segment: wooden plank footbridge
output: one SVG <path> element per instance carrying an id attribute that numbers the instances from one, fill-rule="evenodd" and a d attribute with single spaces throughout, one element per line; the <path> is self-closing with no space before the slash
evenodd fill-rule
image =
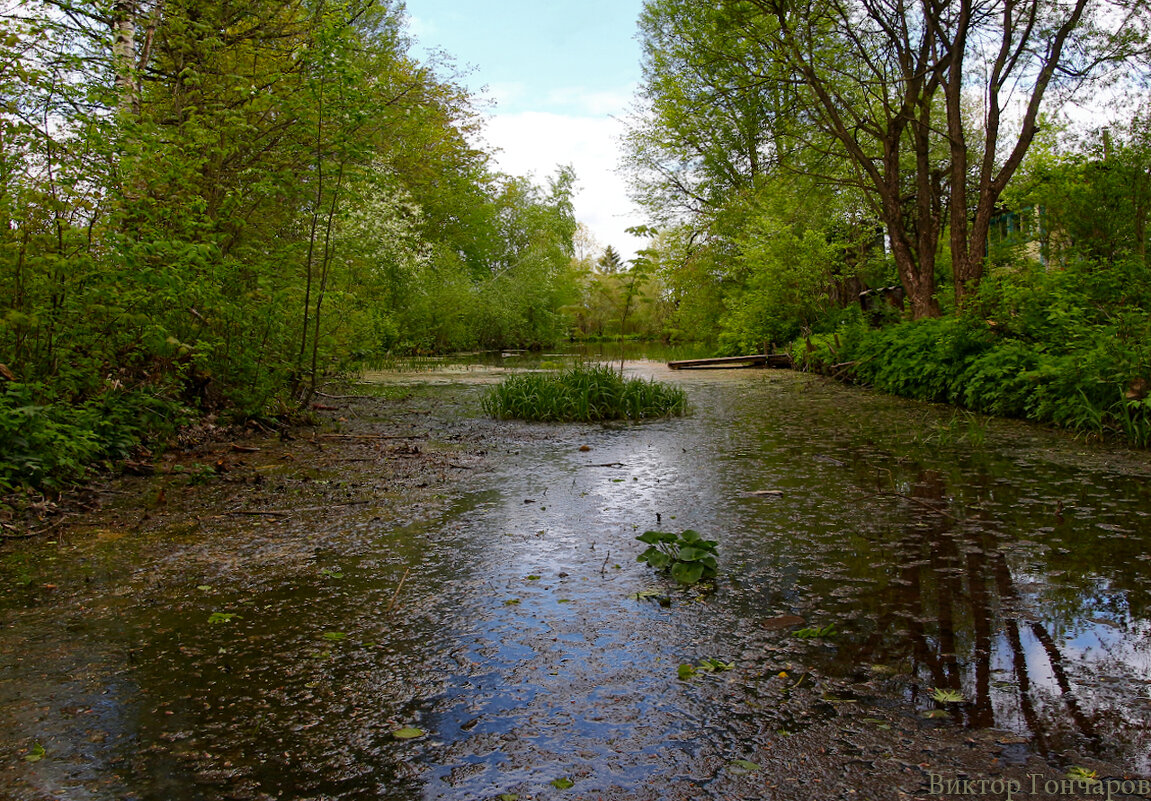
<path id="1" fill-rule="evenodd" d="M 673 370 L 682 369 L 723 369 L 753 367 L 792 368 L 793 364 L 791 357 L 787 354 L 774 354 L 763 353 L 743 356 L 724 357 L 671 361 L 668 362 L 668 367 Z"/>

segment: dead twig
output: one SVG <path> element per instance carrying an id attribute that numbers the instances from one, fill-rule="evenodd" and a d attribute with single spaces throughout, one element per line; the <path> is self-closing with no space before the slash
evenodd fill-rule
<path id="1" fill-rule="evenodd" d="M 382 440 L 395 440 L 418 439 L 427 437 L 427 434 L 393 435 L 375 434 L 349 434 L 327 433 L 325 434 L 320 434 L 318 438 L 329 439 L 359 439 Z"/>
<path id="2" fill-rule="evenodd" d="M 865 495 L 872 496 L 884 496 L 897 497 L 915 503 L 936 514 L 960 523 L 958 518 L 940 509 L 924 500 L 893 491 L 880 491 L 872 493 L 865 493 Z"/>
<path id="3" fill-rule="evenodd" d="M 286 517 L 296 513 L 315 511 L 321 511 L 333 508 L 369 504 L 370 500 L 360 500 L 329 504 L 321 506 L 314 506 L 283 510 L 232 510 L 223 512 L 220 516 L 267 516 Z"/>
<path id="4" fill-rule="evenodd" d="M 610 462 L 612 463 L 592 464 L 582 465 L 582 467 L 605 468 L 622 468 L 626 465 L 621 462 Z"/>
<path id="5" fill-rule="evenodd" d="M 403 587 L 407 579 L 411 569 L 409 565 L 406 569 L 395 591 L 394 592 L 389 604 L 385 611 L 385 615 L 390 614 L 393 610 L 397 601 L 399 594 Z"/>

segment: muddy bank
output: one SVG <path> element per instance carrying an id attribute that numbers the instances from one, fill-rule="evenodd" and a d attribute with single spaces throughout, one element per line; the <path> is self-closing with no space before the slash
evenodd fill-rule
<path id="1" fill-rule="evenodd" d="M 94 488 L 101 507 L 55 531 L 51 542 L 6 543 L 0 553 L 0 729 L 9 733 L 0 765 L 0 796 L 17 799 L 808 798 L 937 798 L 972 781 L 1013 779 L 1035 796 L 1091 797 L 1091 787 L 1058 784 L 1071 774 L 1134 779 L 1146 775 L 1149 712 L 1146 609 L 1139 584 L 1147 550 L 1147 466 L 1119 452 L 1084 453 L 1028 428 L 969 428 L 931 411 L 794 375 L 692 378 L 693 418 L 636 426 L 535 426 L 484 420 L 477 407 L 488 373 L 385 377 L 366 398 L 331 401 L 324 427 L 279 438 L 217 444 L 161 464 L 161 475 L 120 479 Z M 635 534 L 649 527 L 699 529 L 720 540 L 721 574 L 713 592 L 680 591 L 636 560 Z"/>

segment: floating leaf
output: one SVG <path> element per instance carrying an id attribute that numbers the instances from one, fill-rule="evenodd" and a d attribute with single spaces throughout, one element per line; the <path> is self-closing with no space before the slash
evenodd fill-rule
<path id="1" fill-rule="evenodd" d="M 702 671 L 711 673 L 732 670 L 735 668 L 735 663 L 730 663 L 714 658 L 706 658 L 701 660 L 698 669 Z"/>
<path id="2" fill-rule="evenodd" d="M 203 584 L 196 587 L 197 591 L 208 592 L 214 588 L 210 585 Z"/>
<path id="3" fill-rule="evenodd" d="M 834 622 L 821 628 L 811 627 L 803 628 L 793 632 L 793 636 L 802 639 L 828 638 L 836 635 Z"/>
<path id="4" fill-rule="evenodd" d="M 346 633 L 338 631 L 331 631 L 322 633 L 324 638 L 333 641 L 337 641 L 345 639 L 347 637 Z"/>
<path id="5" fill-rule="evenodd" d="M 504 793 L 498 797 L 500 801 L 519 801 L 519 797 L 517 794 L 509 793 Z"/>
<path id="6" fill-rule="evenodd" d="M 1066 777 L 1073 780 L 1086 783 L 1095 783 L 1099 781 L 1097 777 L 1097 772 L 1080 766 L 1071 766 L 1067 772 Z"/>
<path id="7" fill-rule="evenodd" d="M 933 719 L 946 718 L 950 716 L 946 710 L 938 709 L 932 709 L 930 710 L 926 710 L 921 713 L 921 716 L 927 719 Z"/>
<path id="8" fill-rule="evenodd" d="M 507 606 L 518 605 L 521 601 L 517 598 L 512 598 L 504 601 L 504 605 Z"/>
<path id="9" fill-rule="evenodd" d="M 400 739 L 411 739 L 423 736 L 426 733 L 420 729 L 412 727 L 403 727 L 392 732 L 393 737 Z"/>
<path id="10" fill-rule="evenodd" d="M 729 765 L 733 772 L 740 773 L 749 773 L 759 771 L 760 767 L 757 763 L 747 760 L 741 759 L 737 759 L 732 761 Z"/>
<path id="11" fill-rule="evenodd" d="M 686 680 L 692 677 L 698 672 L 694 665 L 685 663 L 678 666 L 677 671 L 678 677 L 682 680 Z"/>
<path id="12" fill-rule="evenodd" d="M 556 789 L 565 790 L 574 786 L 574 782 L 568 777 L 561 777 L 553 780 L 551 783 Z"/>
<path id="13" fill-rule="evenodd" d="M 937 702 L 944 703 L 963 703 L 965 700 L 964 696 L 958 691 L 952 689 L 940 688 L 934 688 L 931 693 L 931 698 Z"/>
<path id="14" fill-rule="evenodd" d="M 235 618 L 241 618 L 242 616 L 237 613 L 214 612 L 209 616 L 208 621 L 210 624 L 225 623 L 229 622 Z"/>
<path id="15" fill-rule="evenodd" d="M 30 753 L 23 757 L 25 762 L 34 763 L 40 761 L 45 757 L 46 751 L 40 743 L 35 743 Z"/>
<path id="16" fill-rule="evenodd" d="M 541 579 L 541 575 L 532 574 L 527 576 L 526 575 L 526 580 L 531 581 L 537 581 Z"/>

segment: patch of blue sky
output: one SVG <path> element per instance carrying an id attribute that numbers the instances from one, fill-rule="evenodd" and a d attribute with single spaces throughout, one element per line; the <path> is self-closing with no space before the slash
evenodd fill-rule
<path id="1" fill-rule="evenodd" d="M 439 49 L 451 56 L 462 73 L 461 82 L 478 98 L 489 119 L 482 138 L 502 171 L 516 175 L 529 175 L 542 184 L 561 165 L 571 165 L 577 174 L 576 214 L 602 245 L 612 244 L 627 260 L 643 242 L 625 232 L 626 227 L 645 222 L 643 215 L 629 200 L 625 182 L 618 172 L 623 123 L 641 76 L 640 45 L 636 38 L 636 22 L 643 0 L 584 0 L 580 2 L 528 2 L 524 0 L 485 4 L 455 0 L 408 0 L 407 12 L 417 58 Z"/>

